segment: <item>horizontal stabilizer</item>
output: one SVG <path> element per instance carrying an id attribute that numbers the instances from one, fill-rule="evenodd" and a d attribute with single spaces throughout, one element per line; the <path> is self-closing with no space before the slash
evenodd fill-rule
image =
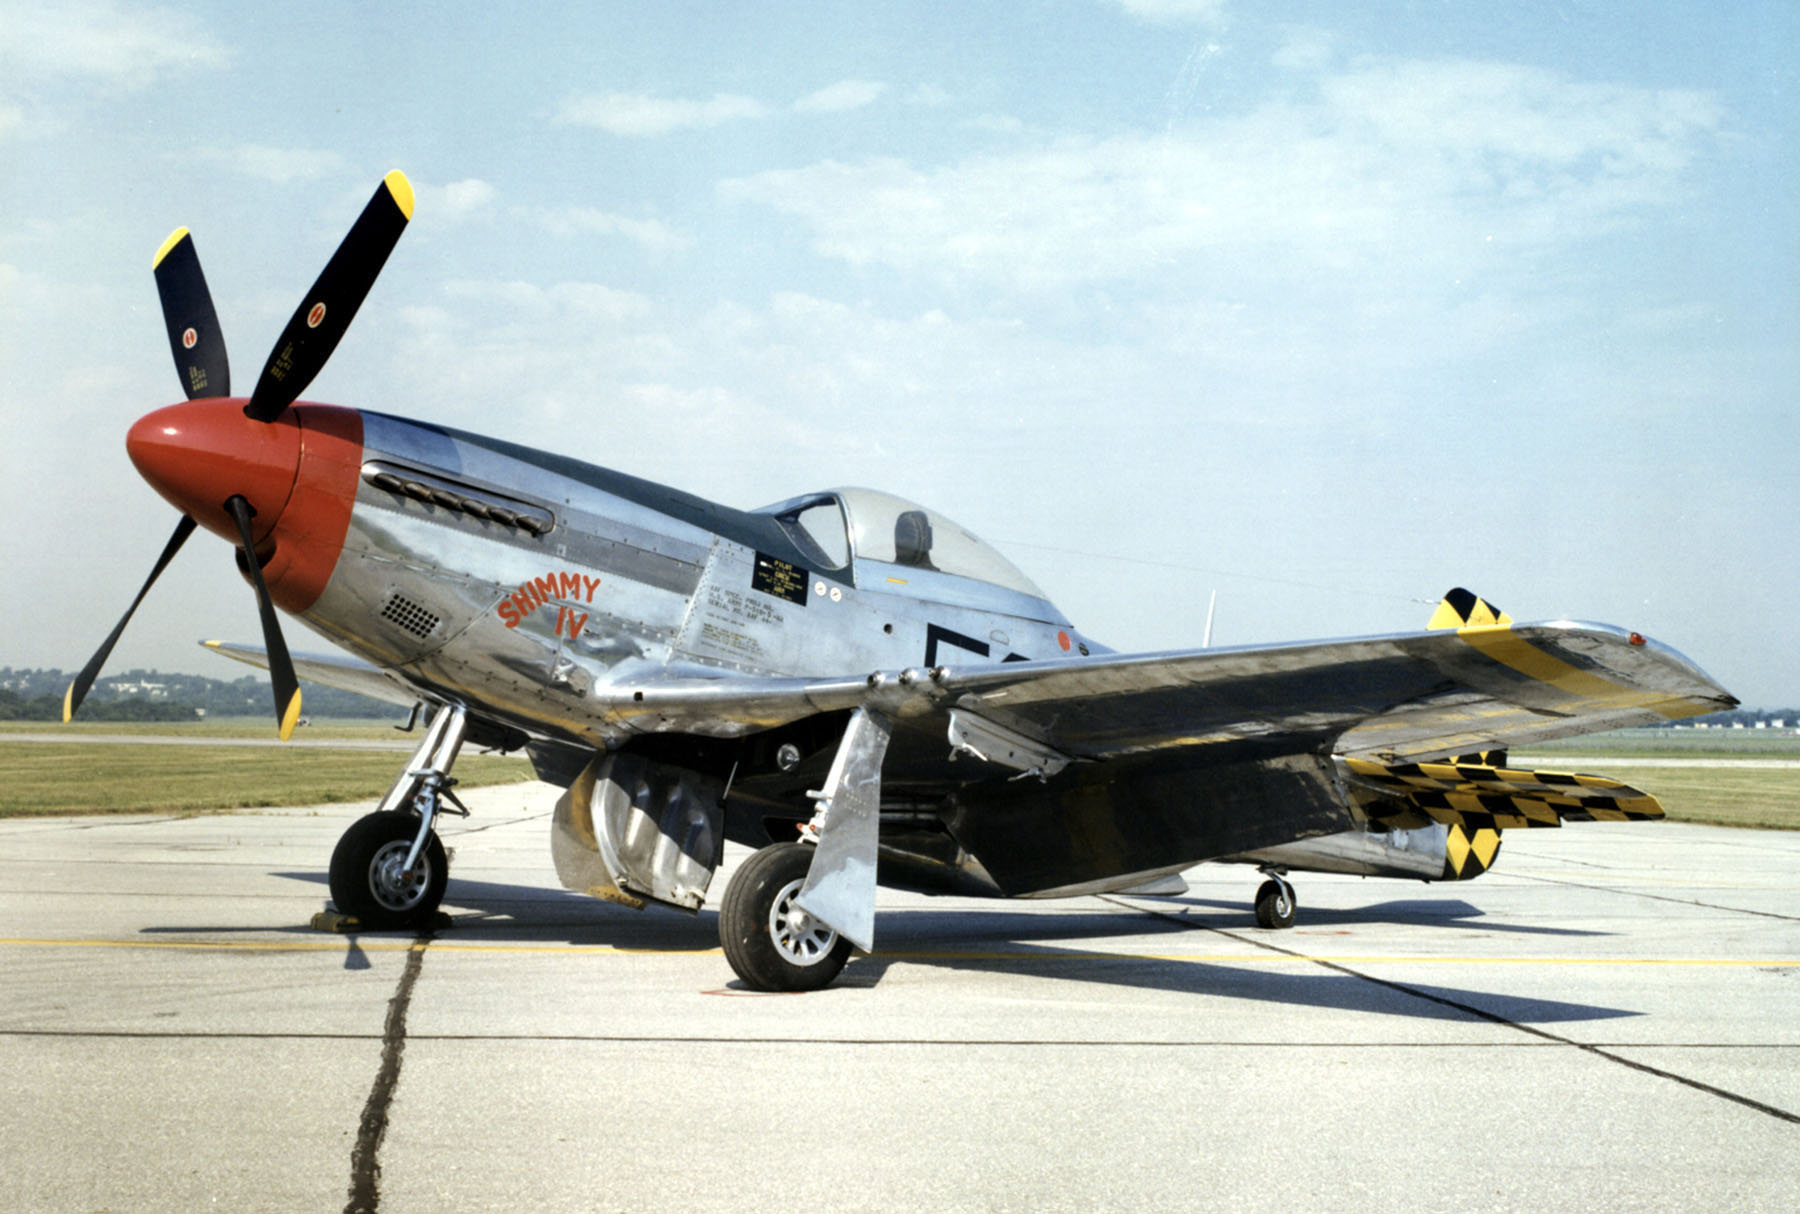
<path id="1" fill-rule="evenodd" d="M 1653 796 L 1613 779 L 1603 776 L 1455 763 L 1413 763 L 1393 765 L 1359 759 L 1339 760 L 1353 803 L 1372 823 L 1391 828 L 1417 828 L 1427 819 L 1472 831 L 1487 828 L 1497 830 L 1560 826 L 1563 821 L 1631 821 L 1663 818 L 1664 810 Z"/>

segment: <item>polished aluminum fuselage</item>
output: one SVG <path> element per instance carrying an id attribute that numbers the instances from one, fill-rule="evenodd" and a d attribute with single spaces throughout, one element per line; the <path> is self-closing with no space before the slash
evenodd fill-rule
<path id="1" fill-rule="evenodd" d="M 691 714 L 660 723 L 629 710 L 634 687 L 671 678 L 724 680 L 749 676 L 830 676 L 942 664 L 1078 655 L 1086 644 L 1049 602 L 1014 590 L 933 571 L 855 557 L 834 568 L 808 556 L 771 514 L 739 511 L 593 466 L 475 436 L 364 412 L 364 468 L 338 564 L 325 590 L 301 618 L 342 647 L 443 696 L 481 704 L 485 713 L 535 733 L 606 749 L 640 731 L 663 729 L 719 736 L 744 731 L 743 720 Z M 551 523 L 543 532 L 492 520 L 496 509 Z"/>

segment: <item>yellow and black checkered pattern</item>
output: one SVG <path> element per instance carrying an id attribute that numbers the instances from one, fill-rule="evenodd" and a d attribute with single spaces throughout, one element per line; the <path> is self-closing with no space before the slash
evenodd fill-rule
<path id="1" fill-rule="evenodd" d="M 1469 627 L 1485 627 L 1509 625 L 1513 622 L 1511 617 L 1466 589 L 1459 587 L 1449 591 L 1440 602 L 1427 624 L 1429 630 L 1451 629 Z"/>
<path id="2" fill-rule="evenodd" d="M 1500 831 L 1486 828 L 1466 832 L 1462 826 L 1453 825 L 1448 828 L 1445 843 L 1445 861 L 1444 880 L 1468 880 L 1480 876 L 1492 866 L 1500 847 Z"/>
<path id="3" fill-rule="evenodd" d="M 1474 831 L 1560 826 L 1563 821 L 1631 821 L 1663 818 L 1665 812 L 1654 797 L 1609 777 L 1548 771 L 1533 771 L 1464 763 L 1418 763 L 1391 765 L 1363 759 L 1344 759 L 1343 765 L 1354 803 L 1372 822 L 1402 828 L 1423 818 L 1459 827 L 1472 839 Z"/>

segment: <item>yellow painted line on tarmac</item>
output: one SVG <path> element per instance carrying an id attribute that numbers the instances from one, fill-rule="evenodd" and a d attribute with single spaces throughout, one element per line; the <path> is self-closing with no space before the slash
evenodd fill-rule
<path id="1" fill-rule="evenodd" d="M 1771 968 L 1800 967 L 1800 958 L 1731 959 L 1721 958 L 1589 958 L 1573 957 L 1249 954 L 1099 952 L 1061 949 L 1047 943 L 1043 951 L 923 950 L 877 951 L 875 958 L 893 961 L 977 961 L 1000 962 L 1093 961 L 1149 961 L 1222 965 L 1342 964 L 1376 965 L 1389 964 L 1517 965 L 1644 967 Z M 31 948 L 101 948 L 206 951 L 274 952 L 343 952 L 351 941 L 348 934 L 321 940 L 255 942 L 251 941 L 135 940 L 62 938 L 0 938 L 0 947 Z M 654 949 L 611 945 L 473 944 L 433 940 L 429 946 L 432 953 L 589 955 L 594 956 L 694 957 L 720 955 L 722 948 Z M 418 942 L 398 939 L 369 940 L 358 937 L 354 946 L 364 952 L 406 952 L 418 947 Z"/>
<path id="2" fill-rule="evenodd" d="M 351 932 L 316 940 L 296 941 L 263 941 L 139 940 L 56 938 L 0 938 L 0 947 L 43 948 L 102 948 L 205 951 L 282 952 L 343 952 L 354 936 L 354 946 L 362 952 L 408 952 L 420 946 L 417 940 L 388 939 L 370 940 Z M 696 949 L 663 949 L 631 948 L 608 945 L 462 944 L 432 940 L 429 945 L 431 952 L 606 954 L 653 956 L 699 956 L 722 953 L 722 948 Z"/>

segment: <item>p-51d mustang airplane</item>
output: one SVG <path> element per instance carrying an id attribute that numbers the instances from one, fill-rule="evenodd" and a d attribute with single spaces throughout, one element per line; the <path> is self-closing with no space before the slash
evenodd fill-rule
<path id="1" fill-rule="evenodd" d="M 1729 708 L 1737 701 L 1675 651 L 1613 626 L 1559 622 L 1519 626 L 1467 591 L 1451 591 L 1424 632 L 1346 640 L 1121 656 L 1088 639 L 1009 561 L 944 516 L 881 492 L 841 488 L 746 512 L 552 453 L 374 412 L 297 401 L 345 331 L 412 213 L 411 185 L 389 173 L 290 321 L 249 398 L 232 398 L 223 339 L 190 236 L 179 228 L 156 254 L 156 277 L 175 361 L 190 399 L 140 418 L 126 440 L 133 463 L 183 517 L 137 599 L 67 693 L 64 719 L 72 716 L 143 595 L 197 525 L 231 540 L 260 605 L 265 646 L 217 648 L 270 669 L 283 740 L 301 710 L 297 676 L 435 709 L 418 751 L 376 812 L 350 826 L 330 859 L 330 891 L 339 910 L 372 930 L 419 926 L 434 917 L 448 878 L 435 815 L 456 803 L 448 774 L 463 742 L 527 750 L 541 776 L 563 787 L 551 831 L 556 870 L 569 888 L 636 905 L 700 909 L 727 838 L 755 848 L 722 897 L 719 929 L 730 966 L 754 989 L 814 989 L 830 983 L 855 947 L 872 950 L 876 882 L 1014 898 L 1179 887 L 1178 872 L 1206 859 L 1253 863 L 1268 876 L 1255 901 L 1264 927 L 1293 922 L 1292 869 L 1457 881 L 1486 871 L 1504 829 L 1662 816 L 1655 799 L 1610 779 L 1508 768 L 1506 747 Z M 276 604 L 357 657 L 292 659 L 281 636 Z"/>

